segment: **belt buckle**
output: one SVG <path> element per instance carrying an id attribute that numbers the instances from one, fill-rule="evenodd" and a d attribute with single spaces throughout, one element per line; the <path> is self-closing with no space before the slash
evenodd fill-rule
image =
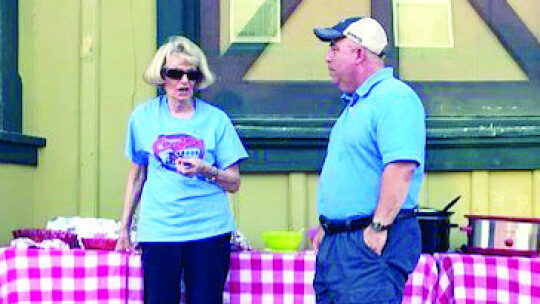
<path id="1" fill-rule="evenodd" d="M 345 220 L 344 224 L 345 226 L 345 231 L 352 231 L 352 220 L 350 219 L 346 219 L 348 220 Z"/>
<path id="2" fill-rule="evenodd" d="M 329 230 L 328 224 L 326 222 L 322 222 L 321 225 L 324 231 L 328 232 Z"/>
<path id="3" fill-rule="evenodd" d="M 322 215 L 320 218 L 320 224 L 323 229 L 325 232 L 329 232 L 329 227 L 328 222 Z"/>

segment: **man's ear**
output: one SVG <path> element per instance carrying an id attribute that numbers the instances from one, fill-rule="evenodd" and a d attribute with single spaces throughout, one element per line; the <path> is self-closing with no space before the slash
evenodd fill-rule
<path id="1" fill-rule="evenodd" d="M 355 51 L 355 61 L 358 63 L 363 63 L 367 58 L 367 50 L 364 49 L 360 47 L 358 47 Z"/>

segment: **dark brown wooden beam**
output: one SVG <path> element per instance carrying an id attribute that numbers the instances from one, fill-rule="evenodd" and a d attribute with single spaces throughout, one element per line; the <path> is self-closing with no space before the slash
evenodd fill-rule
<path id="1" fill-rule="evenodd" d="M 540 45 L 534 34 L 528 28 L 508 3 L 506 0 L 469 0 L 469 2 L 482 19 L 483 19 L 509 53 L 532 81 L 540 81 Z"/>

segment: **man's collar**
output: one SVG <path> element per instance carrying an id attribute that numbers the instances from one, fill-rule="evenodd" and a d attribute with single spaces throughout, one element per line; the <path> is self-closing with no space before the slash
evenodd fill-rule
<path id="1" fill-rule="evenodd" d="M 370 92 L 372 88 L 382 81 L 389 78 L 393 78 L 393 68 L 389 67 L 381 69 L 376 72 L 369 77 L 364 83 L 357 88 L 355 92 L 351 93 L 343 92 L 341 96 L 342 101 L 350 106 L 354 106 L 359 99 L 367 96 Z"/>
<path id="2" fill-rule="evenodd" d="M 346 105 L 348 105 L 352 106 L 358 101 L 359 97 L 356 93 L 357 92 L 352 93 L 342 92 L 341 99 Z"/>
<path id="3" fill-rule="evenodd" d="M 381 69 L 376 72 L 369 77 L 356 91 L 356 92 L 360 97 L 364 97 L 368 95 L 372 88 L 377 84 L 383 80 L 394 77 L 393 76 L 393 68 L 389 67 L 388 67 Z"/>

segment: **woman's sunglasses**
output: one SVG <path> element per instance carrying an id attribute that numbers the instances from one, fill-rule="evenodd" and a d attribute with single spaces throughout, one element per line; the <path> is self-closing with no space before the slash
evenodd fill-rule
<path id="1" fill-rule="evenodd" d="M 161 72 L 163 76 L 172 79 L 177 80 L 181 80 L 185 74 L 186 75 L 187 75 L 188 80 L 193 81 L 199 82 L 203 79 L 203 75 L 201 71 L 197 70 L 193 70 L 185 71 L 181 69 L 171 69 L 163 68 Z"/>

